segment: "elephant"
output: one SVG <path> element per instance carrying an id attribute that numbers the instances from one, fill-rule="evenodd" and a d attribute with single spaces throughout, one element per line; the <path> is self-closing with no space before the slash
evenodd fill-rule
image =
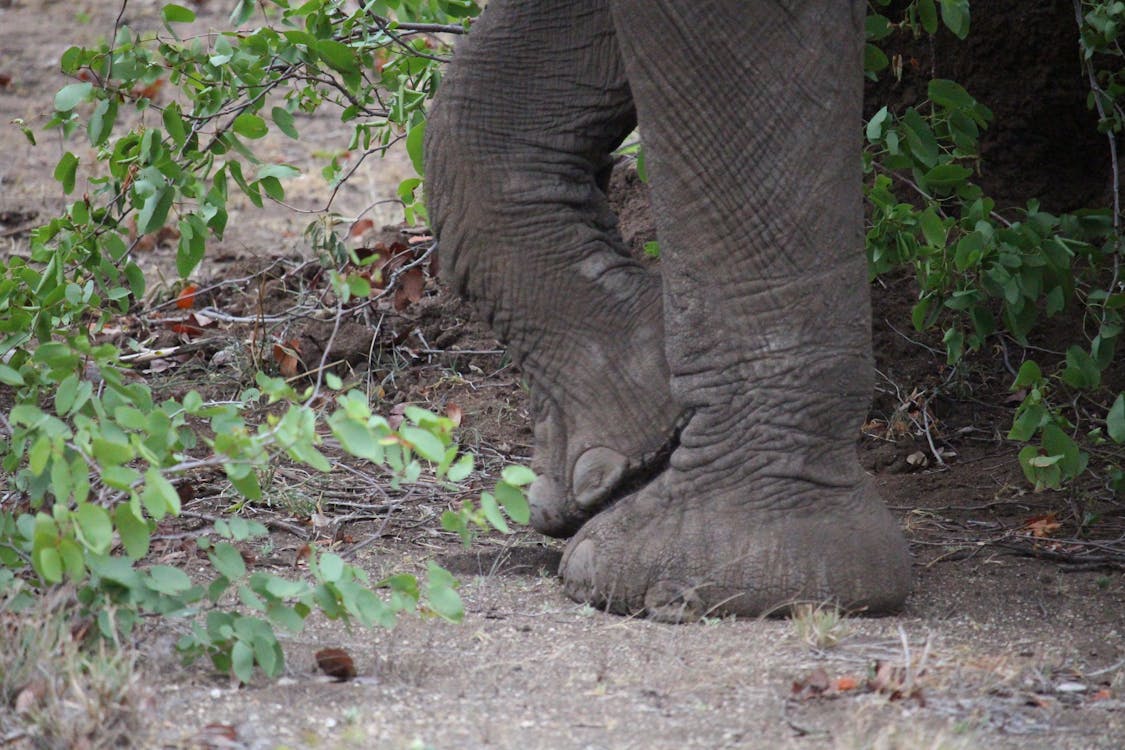
<path id="1" fill-rule="evenodd" d="M 569 538 L 559 569 L 566 595 L 609 611 L 669 621 L 784 613 L 798 601 L 834 602 L 852 612 L 883 613 L 899 609 L 910 589 L 910 564 L 904 536 L 857 460 L 855 438 L 874 389 L 869 295 L 862 238 L 860 137 L 864 3 L 854 0 L 491 0 L 455 51 L 428 116 L 424 153 L 428 208 L 444 278 L 507 345 L 530 383 L 534 429 L 532 526 L 548 535 Z M 642 133 L 661 256 L 659 273 L 634 260 L 625 248 L 605 192 L 615 150 L 638 127 Z"/>

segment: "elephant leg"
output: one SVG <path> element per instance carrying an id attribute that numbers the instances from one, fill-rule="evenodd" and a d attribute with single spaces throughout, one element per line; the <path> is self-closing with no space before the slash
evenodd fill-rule
<path id="1" fill-rule="evenodd" d="M 563 4 L 541 0 L 492 0 L 467 38 L 458 47 L 427 123 L 426 164 L 430 217 L 438 238 L 443 275 L 455 290 L 470 300 L 513 354 L 530 380 L 535 424 L 534 468 L 540 476 L 530 490 L 533 526 L 546 534 L 569 536 L 621 487 L 633 484 L 666 460 L 681 410 L 670 399 L 663 339 L 661 279 L 630 258 L 618 233 L 616 219 L 599 184 L 611 166 L 611 153 L 635 125 L 635 113 L 605 0 L 577 0 Z"/>
<path id="2" fill-rule="evenodd" d="M 837 0 L 709 0 L 610 0 L 646 149 L 664 274 L 665 327 L 673 397 L 691 413 L 665 473 L 595 517 L 570 542 L 560 567 L 570 596 L 620 612 L 640 612 L 669 621 L 709 614 L 758 614 L 782 611 L 798 600 L 831 600 L 850 608 L 880 611 L 898 608 L 909 590 L 909 559 L 900 530 L 858 464 L 854 441 L 873 387 L 868 290 L 862 246 L 860 163 L 862 3 Z"/>

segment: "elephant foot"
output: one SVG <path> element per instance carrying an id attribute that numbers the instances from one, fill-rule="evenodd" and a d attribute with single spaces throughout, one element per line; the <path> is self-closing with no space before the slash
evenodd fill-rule
<path id="1" fill-rule="evenodd" d="M 868 482 L 848 491 L 826 487 L 810 488 L 814 495 L 777 502 L 753 498 L 753 483 L 742 491 L 726 489 L 709 494 L 672 467 L 640 491 L 621 500 L 589 521 L 570 542 L 559 567 L 568 596 L 620 614 L 641 614 L 660 621 L 685 622 L 709 616 L 786 614 L 792 605 L 802 602 L 833 602 L 846 610 L 874 614 L 898 610 L 909 591 L 909 556 L 899 528 Z M 776 485 L 776 477 L 763 480 Z"/>
<path id="2" fill-rule="evenodd" d="M 664 390 L 665 394 L 638 394 L 628 412 L 644 411 L 644 419 L 623 419 L 622 410 L 610 403 L 599 409 L 576 408 L 569 414 L 550 399 L 541 398 L 536 406 L 535 445 L 532 466 L 538 476 L 528 492 L 532 513 L 531 524 L 542 533 L 558 537 L 571 536 L 603 507 L 646 483 L 666 467 L 668 458 L 675 446 L 681 411 L 673 406 L 665 384 L 657 381 L 652 390 Z"/>

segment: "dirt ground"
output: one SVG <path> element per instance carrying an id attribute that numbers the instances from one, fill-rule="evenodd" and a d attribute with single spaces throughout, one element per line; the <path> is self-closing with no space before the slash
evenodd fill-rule
<path id="1" fill-rule="evenodd" d="M 952 372 L 934 342 L 909 330 L 910 280 L 905 278 L 873 285 L 879 386 L 858 450 L 906 532 L 914 555 L 915 590 L 901 615 L 877 619 L 848 618 L 835 648 L 812 648 L 789 620 L 717 620 L 680 627 L 606 615 L 566 599 L 554 574 L 562 545 L 526 531 L 480 539 L 467 551 L 437 524 L 438 515 L 460 499 L 429 482 L 394 492 L 377 470 L 351 464 L 327 478 L 285 467 L 274 477 L 264 502 L 243 511 L 272 525 L 269 544 L 253 549 L 257 566 L 286 573 L 302 543 L 314 539 L 373 572 L 419 570 L 433 558 L 460 577 L 467 615 L 461 625 L 407 617 L 392 631 L 349 630 L 315 616 L 300 637 L 283 637 L 288 672 L 238 689 L 202 664 L 181 667 L 172 647 L 183 626 L 165 622 L 145 637 L 143 666 L 150 695 L 139 747 L 284 748 L 1119 748 L 1125 745 L 1125 575 L 1086 554 L 1125 535 L 1125 512 L 1092 487 L 1066 493 L 1030 493 L 1004 435 L 1012 417 L 1003 358 L 1019 355 L 999 345 Z M 330 324 L 291 314 L 323 287 L 306 249 L 302 218 L 275 206 L 262 213 L 243 205 L 232 212 L 228 237 L 212 246 L 197 276 L 208 324 L 188 341 L 170 329 L 175 314 L 157 306 L 177 291 L 168 247 L 151 251 L 148 309 L 138 311 L 129 335 L 152 335 L 150 346 L 191 343 L 188 355 L 151 365 L 145 377 L 171 395 L 195 388 L 216 399 L 248 385 L 251 360 L 281 342 L 316 360 Z M 329 355 L 341 375 L 365 389 L 385 414 L 404 402 L 463 413 L 458 439 L 480 457 L 472 489 L 488 487 L 505 463 L 528 461 L 531 439 L 525 390 L 511 361 L 461 305 L 430 279 L 421 299 L 400 310 L 384 300 L 343 326 Z M 112 28 L 117 2 L 0 2 L 0 118 L 42 126 L 61 81 L 56 62 L 69 43 L 90 42 Z M 0 131 L 0 253 L 23 252 L 29 228 L 62 205 L 51 172 L 62 150 L 56 135 L 43 133 L 32 148 L 14 126 Z M 321 209 L 329 192 L 319 177 L 319 159 L 344 149 L 346 133 L 327 116 L 300 122 L 302 141 L 269 141 L 267 153 L 307 169 L 287 187 L 290 204 Z M 203 566 L 187 540 L 231 501 L 218 479 L 202 476 L 183 520 L 160 528 L 152 555 L 196 573 Z M 401 155 L 370 165 L 338 195 L 335 210 L 353 217 L 389 195 L 411 168 Z M 644 216 L 643 186 L 625 170 L 614 179 L 625 235 L 638 245 L 652 237 Z M 356 661 L 359 678 L 339 684 L 317 673 L 312 654 L 325 647 L 345 648 Z M 159 28 L 155 0 L 132 0 L 125 18 L 137 27 Z M 230 9 L 215 0 L 201 6 L 202 22 L 219 27 Z M 368 214 L 378 226 L 399 221 L 394 204 L 379 204 Z M 355 238 L 357 242 L 408 240 L 392 231 Z"/>

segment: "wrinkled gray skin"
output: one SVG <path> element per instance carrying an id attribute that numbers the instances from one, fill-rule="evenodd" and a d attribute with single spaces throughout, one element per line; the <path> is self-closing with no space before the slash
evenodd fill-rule
<path id="1" fill-rule="evenodd" d="M 862 244 L 860 161 L 862 2 L 841 0 L 492 0 L 454 56 L 429 121 L 426 148 L 430 214 L 439 242 L 443 272 L 509 346 L 531 381 L 535 419 L 533 525 L 548 535 L 571 536 L 560 569 L 569 596 L 607 609 L 674 621 L 707 615 L 780 613 L 795 601 L 834 601 L 848 608 L 880 613 L 900 606 L 909 589 L 909 560 L 900 531 L 856 461 L 854 440 L 873 388 L 869 304 Z M 639 122 L 644 138 L 662 260 L 662 279 L 628 257 L 603 191 L 614 150 Z"/>

